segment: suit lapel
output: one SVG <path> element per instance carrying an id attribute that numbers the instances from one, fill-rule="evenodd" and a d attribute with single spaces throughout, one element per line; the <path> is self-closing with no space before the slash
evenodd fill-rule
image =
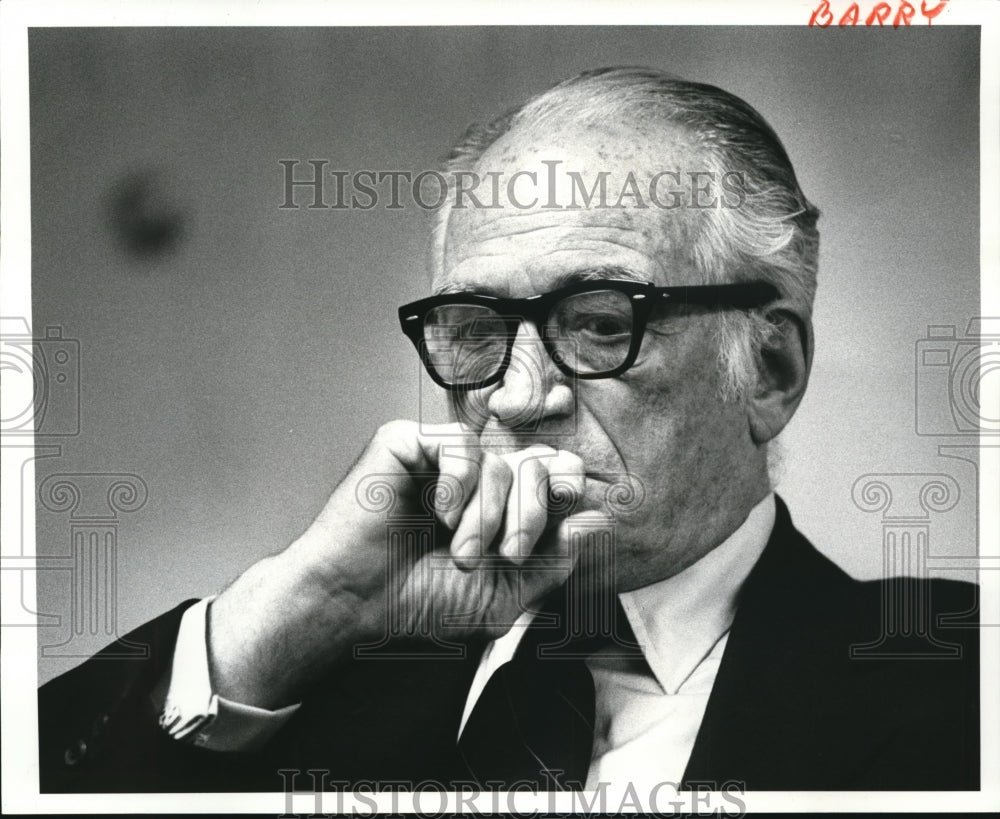
<path id="1" fill-rule="evenodd" d="M 867 670 L 849 662 L 849 644 L 860 639 L 857 616 L 866 617 L 869 613 L 857 611 L 855 589 L 861 586 L 814 549 L 794 528 L 784 503 L 779 498 L 775 527 L 766 549 L 742 589 L 729 639 L 684 778 L 686 786 L 708 781 L 720 788 L 726 781 L 739 782 L 752 789 L 812 789 L 830 787 L 832 771 L 848 776 L 866 764 L 865 748 L 876 747 L 885 726 L 879 714 L 864 707 Z M 859 746 L 858 737 L 868 740 Z"/>

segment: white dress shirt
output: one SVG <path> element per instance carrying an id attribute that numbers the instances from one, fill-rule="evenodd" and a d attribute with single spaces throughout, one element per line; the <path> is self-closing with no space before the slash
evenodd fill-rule
<path id="1" fill-rule="evenodd" d="M 775 519 L 775 496 L 769 493 L 730 537 L 682 572 L 657 583 L 618 595 L 645 659 L 615 657 L 613 648 L 599 651 L 586 660 L 595 682 L 595 736 L 586 790 L 594 790 L 602 783 L 630 782 L 635 789 L 663 782 L 680 783 L 707 705 L 735 613 L 737 593 L 769 540 Z M 206 599 L 186 611 L 181 624 L 161 725 L 176 738 L 219 751 L 252 750 L 263 745 L 297 710 L 297 704 L 273 712 L 223 699 L 211 691 L 206 643 Z M 459 735 L 491 675 L 512 657 L 533 615 L 525 614 L 507 634 L 487 645 L 467 698 Z"/>
<path id="2" fill-rule="evenodd" d="M 696 738 L 722 656 L 736 607 L 737 593 L 765 547 L 773 529 L 776 507 L 771 493 L 752 510 L 743 524 L 724 542 L 683 571 L 663 581 L 618 595 L 645 659 L 615 657 L 614 647 L 598 651 L 586 661 L 595 682 L 595 737 L 585 790 L 595 790 L 601 782 L 614 783 L 631 782 L 637 792 L 661 782 L 680 783 Z M 461 724 L 459 735 L 492 674 L 512 657 L 534 615 L 526 613 L 507 634 L 488 645 L 471 686 Z"/>

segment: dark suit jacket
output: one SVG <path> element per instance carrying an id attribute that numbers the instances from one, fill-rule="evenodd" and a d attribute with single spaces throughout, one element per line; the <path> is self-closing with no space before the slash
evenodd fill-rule
<path id="1" fill-rule="evenodd" d="M 779 500 L 776 526 L 765 551 L 743 587 L 731 633 L 684 778 L 684 784 L 738 782 L 757 790 L 902 790 L 979 789 L 979 719 L 977 587 L 952 581 L 856 582 L 819 553 L 793 527 L 786 508 Z M 295 716 L 261 754 L 223 754 L 176 743 L 158 730 L 151 693 L 168 671 L 181 615 L 190 601 L 129 634 L 126 640 L 152 646 L 148 660 L 116 659 L 100 655 L 43 686 L 39 693 L 41 791 L 45 792 L 202 791 L 282 791 L 284 780 L 278 770 L 301 769 L 296 786 L 311 789 L 308 768 L 331 771 L 328 782 L 454 782 L 470 780 L 455 750 L 455 739 L 467 692 L 482 649 L 471 646 L 460 659 L 435 656 L 438 647 L 400 644 L 412 657 L 356 660 L 313 689 Z M 902 631 L 894 626 L 892 596 L 919 607 L 934 630 L 927 634 L 911 621 Z"/>

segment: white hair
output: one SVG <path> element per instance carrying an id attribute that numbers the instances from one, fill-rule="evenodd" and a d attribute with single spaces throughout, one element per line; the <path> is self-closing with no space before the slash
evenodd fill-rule
<path id="1" fill-rule="evenodd" d="M 608 68 L 589 71 L 560 83 L 486 125 L 472 125 L 450 151 L 443 168 L 445 180 L 453 180 L 458 172 L 471 171 L 487 149 L 506 133 L 521 125 L 535 129 L 563 124 L 612 121 L 653 122 L 679 126 L 718 178 L 734 169 L 740 173 L 734 179 L 743 198 L 740 207 L 704 208 L 700 228 L 693 232 L 689 259 L 706 283 L 757 279 L 771 282 L 785 299 L 807 316 L 811 314 L 816 287 L 819 236 L 816 224 L 820 212 L 805 198 L 780 139 L 757 111 L 739 98 L 713 86 L 694 83 L 648 68 Z M 717 317 L 722 398 L 734 401 L 753 388 L 762 349 L 776 328 L 760 311 L 722 311 Z M 441 272 L 450 207 L 447 203 L 438 212 L 432 244 L 434 269 Z"/>

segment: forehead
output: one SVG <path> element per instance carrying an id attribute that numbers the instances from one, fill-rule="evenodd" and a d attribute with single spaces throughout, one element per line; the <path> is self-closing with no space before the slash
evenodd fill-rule
<path id="1" fill-rule="evenodd" d="M 473 170 L 480 185 L 475 201 L 469 196 L 450 211 L 435 282 L 435 290 L 470 290 L 514 296 L 545 292 L 581 273 L 610 269 L 623 271 L 623 275 L 660 284 L 690 283 L 694 278 L 688 250 L 694 225 L 688 208 L 664 209 L 650 200 L 649 192 L 654 180 L 661 204 L 691 169 L 706 170 L 683 136 L 672 130 L 588 124 L 561 128 L 559 132 L 519 129 L 505 135 L 486 151 Z"/>

